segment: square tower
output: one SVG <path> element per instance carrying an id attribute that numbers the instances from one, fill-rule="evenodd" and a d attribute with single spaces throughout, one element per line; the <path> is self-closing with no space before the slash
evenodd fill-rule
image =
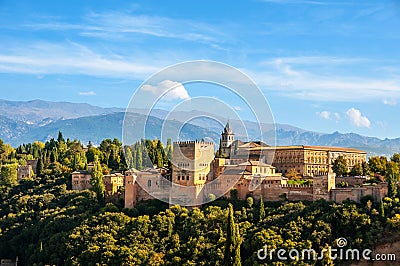
<path id="1" fill-rule="evenodd" d="M 206 183 L 210 170 L 210 165 L 214 158 L 214 142 L 196 141 L 181 141 L 179 142 L 174 142 L 173 145 L 172 168 L 172 182 L 186 186 L 202 185 Z"/>

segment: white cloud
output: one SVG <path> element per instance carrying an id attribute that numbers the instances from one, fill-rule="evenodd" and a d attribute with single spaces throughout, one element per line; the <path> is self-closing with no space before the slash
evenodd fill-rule
<path id="1" fill-rule="evenodd" d="M 336 121 L 337 119 L 337 121 L 340 120 L 341 117 L 340 117 L 339 113 L 336 112 L 332 115 L 334 115 Z"/>
<path id="2" fill-rule="evenodd" d="M 181 83 L 174 81 L 168 80 L 164 80 L 156 85 L 156 86 L 149 85 L 147 84 L 143 85 L 141 89 L 144 91 L 148 91 L 154 94 L 155 95 L 160 95 L 164 94 L 163 97 L 168 100 L 183 99 L 188 99 L 190 98 L 188 93 L 185 87 Z"/>
<path id="3" fill-rule="evenodd" d="M 389 105 L 393 106 L 397 104 L 397 100 L 395 99 L 384 99 L 382 102 L 384 103 L 382 104 Z"/>
<path id="4" fill-rule="evenodd" d="M 330 119 L 330 115 L 331 115 L 329 111 L 322 111 L 320 112 L 316 112 L 316 114 L 320 117 L 328 120 Z"/>
<path id="5" fill-rule="evenodd" d="M 85 96 L 94 96 L 97 94 L 93 91 L 83 91 L 78 93 L 80 94 L 78 95 Z"/>
<path id="6" fill-rule="evenodd" d="M 371 124 L 368 118 L 367 117 L 362 115 L 360 110 L 354 108 L 350 108 L 350 109 L 346 111 L 346 115 L 352 124 L 358 127 L 365 127 L 369 128 Z"/>

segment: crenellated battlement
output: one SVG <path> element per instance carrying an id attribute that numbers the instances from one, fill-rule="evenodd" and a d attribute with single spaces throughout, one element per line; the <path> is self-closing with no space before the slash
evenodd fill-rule
<path id="1" fill-rule="evenodd" d="M 303 188 L 306 189 L 313 188 L 313 185 L 291 185 L 287 184 L 285 185 L 281 185 L 282 188 L 301 188 L 299 189 Z"/>
<path id="2" fill-rule="evenodd" d="M 177 141 L 172 143 L 175 145 L 181 146 L 184 145 L 201 144 L 210 145 L 214 145 L 214 142 L 208 141 L 200 141 L 197 140 L 193 141 Z"/>

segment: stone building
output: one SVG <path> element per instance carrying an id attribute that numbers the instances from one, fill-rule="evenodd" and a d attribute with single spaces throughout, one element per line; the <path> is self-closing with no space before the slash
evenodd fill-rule
<path id="1" fill-rule="evenodd" d="M 311 146 L 297 145 L 295 146 L 258 147 L 249 149 L 250 153 L 255 152 L 264 154 L 264 158 L 273 158 L 272 165 L 276 167 L 278 172 L 284 174 L 288 173 L 291 169 L 295 169 L 298 173 L 300 175 L 304 177 L 312 177 L 318 175 L 326 174 L 331 171 L 333 163 L 337 157 L 342 156 L 346 159 L 349 172 L 356 164 L 360 164 L 366 161 L 366 152 L 357 149 L 349 148 L 318 146 Z"/>
<path id="2" fill-rule="evenodd" d="M 125 187 L 124 186 L 124 175 L 120 173 L 111 173 L 103 176 L 103 181 L 105 188 L 105 197 L 110 198 L 119 193 L 122 193 L 121 188 Z M 91 189 L 91 185 L 90 182 L 92 178 L 91 171 L 91 167 L 89 171 L 83 170 L 79 170 L 72 173 L 72 190 L 77 190 L 81 191 L 84 190 Z"/>
<path id="3" fill-rule="evenodd" d="M 38 161 L 38 159 L 34 159 L 32 160 L 26 160 L 27 165 L 30 165 L 31 166 L 34 173 L 35 174 L 36 174 L 36 170 Z"/>
<path id="4" fill-rule="evenodd" d="M 130 208 L 134 207 L 138 202 L 149 200 L 156 198 L 158 199 L 162 199 L 167 202 L 169 201 L 170 193 L 170 182 L 156 169 L 149 169 L 142 171 L 138 171 L 133 169 L 125 172 L 124 178 L 124 182 L 125 190 L 124 195 L 125 207 Z"/>
<path id="5" fill-rule="evenodd" d="M 90 171 L 83 170 L 79 170 L 72 173 L 72 189 L 81 191 L 83 190 L 90 189 L 91 187 L 90 181 L 92 177 Z"/>
<path id="6" fill-rule="evenodd" d="M 282 193 L 280 190 L 278 194 L 272 191 L 275 189 L 281 189 L 281 187 L 287 185 L 287 179 L 280 174 L 275 172 L 275 167 L 258 161 L 249 161 L 236 165 L 226 164 L 223 171 L 219 176 L 215 176 L 216 186 L 220 189 L 213 192 L 228 197 L 230 196 L 232 190 L 236 190 L 238 199 L 244 199 L 249 195 L 259 199 L 262 195 L 265 198 L 271 198 L 271 196 L 275 199 L 279 197 Z M 264 190 L 269 190 L 269 195 L 265 195 Z"/>
<path id="7" fill-rule="evenodd" d="M 32 177 L 33 170 L 31 165 L 19 165 L 17 169 L 17 179 L 19 183 L 23 178 L 28 178 Z"/>
<path id="8" fill-rule="evenodd" d="M 106 197 L 111 197 L 118 194 L 118 193 L 122 193 L 121 188 L 125 187 L 124 186 L 124 175 L 120 173 L 111 173 L 113 174 L 104 175 L 103 180 L 104 186 L 105 184 Z"/>

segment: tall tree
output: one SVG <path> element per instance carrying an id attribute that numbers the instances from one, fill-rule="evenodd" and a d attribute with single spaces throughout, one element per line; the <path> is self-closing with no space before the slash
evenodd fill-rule
<path id="1" fill-rule="evenodd" d="M 157 140 L 156 149 L 156 160 L 155 164 L 156 164 L 158 168 L 160 168 L 164 166 L 164 156 L 165 158 L 164 149 L 162 143 L 160 140 Z"/>
<path id="2" fill-rule="evenodd" d="M 343 176 L 347 174 L 348 172 L 347 163 L 346 159 L 342 156 L 339 156 L 334 160 L 332 169 L 334 173 L 338 176 Z"/>
<path id="3" fill-rule="evenodd" d="M 142 157 L 143 159 L 143 154 L 141 145 L 139 145 L 136 150 L 136 169 L 138 170 L 142 170 L 143 166 L 143 162 Z"/>
<path id="4" fill-rule="evenodd" d="M 263 220 L 265 217 L 266 216 L 264 204 L 262 197 L 261 195 L 259 203 L 257 207 L 256 209 L 255 207 L 255 212 L 254 219 L 255 217 L 255 222 L 259 222 Z"/>
<path id="5" fill-rule="evenodd" d="M 222 144 L 222 140 L 220 137 L 219 143 L 219 147 L 217 151 L 216 156 L 218 158 L 222 158 L 223 156 Z"/>
<path id="6" fill-rule="evenodd" d="M 62 142 L 65 143 L 65 139 L 64 139 L 61 131 L 59 131 L 58 134 L 57 142 L 60 143 Z"/>
<path id="7" fill-rule="evenodd" d="M 232 204 L 229 204 L 228 209 L 228 218 L 227 225 L 226 240 L 224 253 L 224 257 L 222 265 L 227 266 L 240 266 L 241 264 L 240 250 L 241 240 L 242 242 L 239 232 L 239 227 L 235 224 L 234 219 L 234 213 Z"/>
<path id="8" fill-rule="evenodd" d="M 103 181 L 103 177 L 102 168 L 99 160 L 97 156 L 96 155 L 93 168 L 91 173 L 92 177 L 90 182 L 92 187 L 92 189 L 96 194 L 99 202 L 102 203 L 104 202 L 104 198 L 105 188 Z"/>
<path id="9" fill-rule="evenodd" d="M 166 155 L 168 160 L 171 160 L 172 156 L 173 149 L 172 145 L 172 141 L 171 138 L 168 138 L 167 140 L 166 151 Z"/>
<path id="10" fill-rule="evenodd" d="M 383 200 L 381 198 L 380 203 L 380 213 L 381 217 L 383 217 L 384 219 L 385 215 L 385 212 Z"/>
<path id="11" fill-rule="evenodd" d="M 386 169 L 385 178 L 388 183 L 388 196 L 392 198 L 396 197 L 397 195 L 397 182 L 399 179 L 400 173 L 398 164 L 394 162 L 388 162 L 386 166 Z"/>
<path id="12" fill-rule="evenodd" d="M 39 176 L 42 174 L 43 168 L 43 163 L 41 158 L 39 157 L 37 162 L 36 169 L 36 175 Z"/>

